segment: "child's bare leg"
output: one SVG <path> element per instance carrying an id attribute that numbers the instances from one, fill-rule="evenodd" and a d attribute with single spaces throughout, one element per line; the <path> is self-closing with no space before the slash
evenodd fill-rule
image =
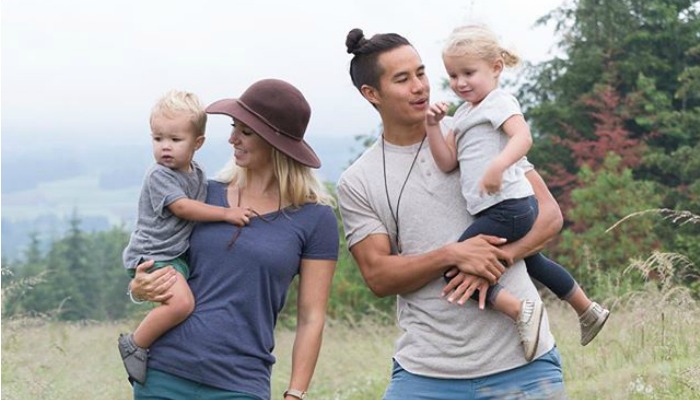
<path id="1" fill-rule="evenodd" d="M 522 307 L 522 301 L 509 292 L 502 288 L 496 295 L 492 302 L 491 307 L 492 308 L 505 314 L 515 321 L 517 321 L 521 311 Z"/>
<path id="2" fill-rule="evenodd" d="M 580 317 L 590 306 L 592 302 L 587 296 L 583 290 L 577 285 L 576 285 L 571 295 L 565 299 L 577 313 Z"/>
<path id="3" fill-rule="evenodd" d="M 492 308 L 501 312 L 507 315 L 516 322 L 517 327 L 525 355 L 526 360 L 530 361 L 534 358 L 538 346 L 541 321 L 543 313 L 543 303 L 539 300 L 521 300 L 516 297 L 504 289 L 500 289 L 494 296 L 491 303 Z"/>
<path id="4" fill-rule="evenodd" d="M 181 274 L 172 288 L 173 296 L 169 299 L 148 313 L 133 334 L 133 338 L 136 345 L 143 348 L 148 348 L 158 338 L 163 334 L 186 319 L 192 312 L 194 308 L 194 298 L 187 282 Z"/>
<path id="5" fill-rule="evenodd" d="M 564 299 L 572 306 L 578 315 L 581 332 L 581 344 L 585 346 L 596 337 L 605 324 L 609 316 L 610 311 L 597 303 L 590 300 L 582 289 L 577 284 L 571 294 Z"/>

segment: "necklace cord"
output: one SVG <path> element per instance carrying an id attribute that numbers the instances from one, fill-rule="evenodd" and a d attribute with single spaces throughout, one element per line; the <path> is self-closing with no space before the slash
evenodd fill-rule
<path id="1" fill-rule="evenodd" d="M 396 244 L 399 254 L 402 253 L 402 249 L 399 230 L 399 211 L 400 203 L 404 190 L 424 143 L 426 139 L 427 135 L 423 137 L 418 148 L 399 192 L 396 207 L 396 214 L 394 212 L 390 198 L 388 187 L 386 169 L 385 139 L 382 133 L 382 161 L 385 192 L 387 201 L 392 219 L 395 223 L 396 231 Z"/>
<path id="2" fill-rule="evenodd" d="M 242 227 L 235 226 L 235 229 L 233 234 L 227 245 L 227 249 L 231 249 L 239 237 L 242 231 Z M 252 208 L 248 208 L 252 213 L 266 223 L 271 222 L 263 215 L 262 215 Z M 236 207 L 240 207 L 241 201 L 241 192 L 240 187 L 237 187 L 237 200 Z M 281 195 L 278 204 L 278 213 L 272 220 L 276 219 L 279 215 L 281 211 Z"/>

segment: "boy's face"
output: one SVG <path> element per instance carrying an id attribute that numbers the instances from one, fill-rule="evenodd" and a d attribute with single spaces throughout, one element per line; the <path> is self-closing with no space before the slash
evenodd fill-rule
<path id="1" fill-rule="evenodd" d="M 196 136 L 190 120 L 190 116 L 186 114 L 179 114 L 172 117 L 161 115 L 154 115 L 151 120 L 152 140 L 153 150 L 155 161 L 159 164 L 178 171 L 189 172 L 192 159 L 196 150 L 200 148 L 204 141 L 204 135 Z"/>
<path id="2" fill-rule="evenodd" d="M 379 88 L 368 89 L 364 92 L 369 101 L 376 105 L 383 119 L 393 120 L 403 124 L 419 123 L 424 121 L 429 105 L 430 86 L 421 58 L 412 46 L 405 45 L 381 54 L 376 61 L 383 72 L 380 78 Z"/>

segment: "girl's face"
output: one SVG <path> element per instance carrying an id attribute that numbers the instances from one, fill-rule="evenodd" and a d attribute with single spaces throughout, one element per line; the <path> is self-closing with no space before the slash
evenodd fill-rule
<path id="1" fill-rule="evenodd" d="M 272 164 L 272 146 L 265 141 L 250 128 L 241 122 L 234 120 L 233 129 L 229 141 L 234 146 L 234 158 L 237 165 L 244 168 L 251 169 L 270 168 Z"/>
<path id="2" fill-rule="evenodd" d="M 448 74 L 450 87 L 459 98 L 475 106 L 479 104 L 486 96 L 498 86 L 498 79 L 503 68 L 503 64 L 501 60 L 490 62 L 481 58 L 473 57 L 465 55 L 453 56 L 444 54 L 443 59 L 446 70 Z"/>

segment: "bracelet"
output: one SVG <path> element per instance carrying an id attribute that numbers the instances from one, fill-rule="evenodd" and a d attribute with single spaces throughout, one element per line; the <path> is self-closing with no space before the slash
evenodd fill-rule
<path id="1" fill-rule="evenodd" d="M 304 400 L 306 396 L 307 392 L 298 390 L 296 389 L 290 389 L 292 388 L 288 389 L 283 393 L 283 397 L 291 396 L 297 398 L 301 400 Z"/>
<path id="2" fill-rule="evenodd" d="M 130 285 L 129 286 L 127 290 L 127 294 L 132 302 L 135 304 L 142 304 L 146 302 L 147 301 L 135 298 L 131 290 Z"/>

